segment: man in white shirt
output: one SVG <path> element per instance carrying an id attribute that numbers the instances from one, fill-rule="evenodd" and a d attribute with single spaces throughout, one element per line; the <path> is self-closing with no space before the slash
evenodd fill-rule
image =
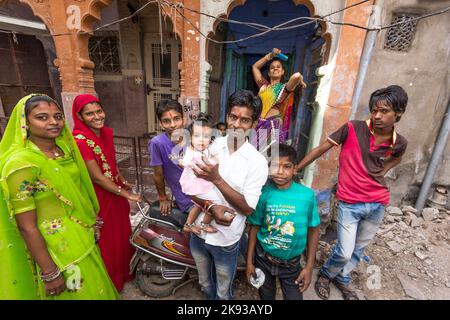
<path id="1" fill-rule="evenodd" d="M 232 287 L 237 266 L 241 237 L 244 232 L 246 217 L 250 215 L 256 207 L 263 186 L 267 180 L 268 172 L 268 165 L 266 159 L 247 141 L 247 137 L 256 125 L 261 112 L 262 104 L 260 98 L 247 90 L 239 90 L 229 97 L 226 115 L 227 129 L 227 135 L 216 139 L 211 148 L 211 154 L 217 158 L 219 164 L 204 163 L 193 169 L 198 177 L 212 182 L 222 195 L 220 203 L 214 203 L 196 198 L 193 199 L 196 203 L 204 208 L 204 212 L 213 215 L 215 220 L 211 223 L 218 231 L 214 233 L 203 233 L 199 236 L 192 233 L 190 242 L 191 252 L 195 260 L 199 275 L 199 283 L 208 299 L 232 299 Z M 195 223 L 200 224 L 205 214 L 201 213 Z"/>

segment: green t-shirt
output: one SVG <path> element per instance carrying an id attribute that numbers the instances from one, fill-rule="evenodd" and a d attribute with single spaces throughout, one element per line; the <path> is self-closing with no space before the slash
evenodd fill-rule
<path id="1" fill-rule="evenodd" d="M 272 183 L 267 184 L 263 189 L 257 206 L 254 212 L 248 218 L 248 222 L 253 225 L 260 226 L 257 236 L 258 241 L 266 252 L 279 259 L 288 260 L 300 255 L 305 249 L 307 241 L 307 237 L 308 227 L 317 227 L 320 223 L 316 201 L 313 190 L 293 181 L 291 185 L 288 189 L 279 189 Z"/>

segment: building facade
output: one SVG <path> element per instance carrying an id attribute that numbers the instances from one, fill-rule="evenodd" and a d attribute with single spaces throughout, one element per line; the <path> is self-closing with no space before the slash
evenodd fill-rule
<path id="1" fill-rule="evenodd" d="M 317 0 L 189 0 L 177 1 L 115 0 L 2 0 L 0 4 L 0 29 L 16 32 L 4 34 L 2 49 L 17 60 L 15 40 L 26 47 L 40 47 L 38 57 L 28 63 L 42 67 L 35 72 L 41 77 L 27 81 L 4 76 L 3 84 L 16 84 L 13 95 L 6 85 L 1 88 L 2 109 L 6 116 L 19 96 L 39 88 L 59 99 L 68 116 L 74 96 L 80 93 L 93 93 L 99 96 L 108 114 L 108 123 L 119 136 L 139 136 L 160 130 L 154 112 L 155 103 L 164 98 L 180 99 L 187 117 L 192 120 L 199 110 L 210 112 L 218 120 L 223 119 L 227 96 L 240 87 L 255 90 L 248 67 L 275 46 L 290 56 L 286 67 L 289 74 L 299 70 L 303 75 L 309 87 L 296 97 L 290 140 L 302 156 L 352 117 L 362 120 L 368 116 L 367 103 L 370 92 L 393 83 L 403 86 L 410 96 L 408 110 L 398 127 L 399 132 L 409 139 L 410 145 L 401 165 L 390 174 L 393 180 L 393 202 L 397 203 L 409 193 L 412 185 L 420 185 L 448 100 L 449 30 L 447 13 L 418 21 L 411 33 L 390 28 L 376 32 L 377 36 L 367 64 L 363 53 L 368 46 L 368 31 L 325 21 L 305 23 L 316 17 L 324 17 L 334 22 L 343 22 L 367 27 L 375 15 L 381 25 L 387 25 L 407 15 L 422 15 L 449 5 L 450 1 L 369 1 L 356 5 L 360 1 L 352 0 L 321 1 Z M 338 149 L 334 149 L 306 169 L 303 176 L 305 183 L 318 190 L 329 190 L 337 180 Z M 250 21 L 272 27 L 293 19 L 298 19 L 289 25 L 304 23 L 304 25 L 240 41 L 256 32 L 252 28 L 232 21 Z M 446 176 L 450 154 L 447 147 L 437 182 L 450 186 L 450 178 Z M 23 64 L 11 62 L 17 70 L 14 74 L 19 75 Z M 424 132 L 417 130 L 425 119 L 427 125 Z M 17 50 L 26 55 L 26 49 Z M 395 43 L 400 37 L 403 43 Z"/>

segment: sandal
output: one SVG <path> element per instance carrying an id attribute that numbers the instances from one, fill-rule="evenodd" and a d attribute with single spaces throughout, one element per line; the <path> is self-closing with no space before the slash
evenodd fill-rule
<path id="1" fill-rule="evenodd" d="M 343 296 L 344 300 L 359 300 L 359 299 L 355 291 L 353 290 L 347 285 L 342 284 L 335 280 L 332 280 L 333 284 L 340 290 Z"/>
<path id="2" fill-rule="evenodd" d="M 328 300 L 330 295 L 330 284 L 331 280 L 325 276 L 320 274 L 319 274 L 316 282 L 314 287 L 315 291 L 319 298 L 323 300 Z"/>

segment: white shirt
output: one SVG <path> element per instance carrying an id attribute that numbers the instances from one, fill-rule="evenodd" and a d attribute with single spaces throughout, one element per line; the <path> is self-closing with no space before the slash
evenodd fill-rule
<path id="1" fill-rule="evenodd" d="M 259 153 L 247 140 L 238 150 L 230 154 L 227 142 L 227 137 L 218 137 L 211 146 L 211 154 L 215 156 L 219 164 L 219 173 L 223 180 L 237 192 L 243 195 L 247 203 L 251 208 L 255 209 L 261 194 L 261 190 L 267 179 L 268 175 L 268 164 L 264 156 Z M 233 220 L 230 226 L 219 225 L 214 221 L 210 224 L 219 230 L 215 233 L 202 233 L 200 237 L 204 239 L 207 244 L 224 247 L 229 246 L 239 241 L 245 228 L 246 216 L 238 211 L 236 216 Z M 230 207 L 231 206 L 219 191 L 221 201 L 215 202 L 216 203 Z M 203 220 L 204 213 L 201 213 L 195 222 L 198 226 Z"/>

